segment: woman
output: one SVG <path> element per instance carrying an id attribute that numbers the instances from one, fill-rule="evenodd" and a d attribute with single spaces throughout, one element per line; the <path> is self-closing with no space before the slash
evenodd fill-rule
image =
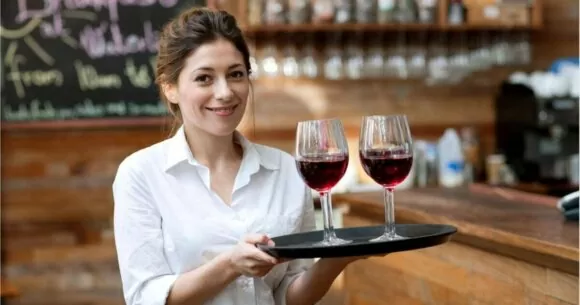
<path id="1" fill-rule="evenodd" d="M 314 304 L 325 294 L 336 277 L 354 258 L 322 259 L 315 263 L 309 260 L 280 261 L 259 250 L 254 244 L 273 242 L 267 237 L 315 229 L 313 207 L 309 189 L 305 186 L 296 170 L 293 157 L 277 149 L 251 143 L 236 131 L 245 111 L 250 89 L 250 68 L 248 48 L 234 18 L 226 12 L 198 8 L 184 12 L 165 27 L 161 35 L 156 71 L 157 81 L 162 97 L 181 126 L 173 137 L 132 154 L 121 163 L 113 184 L 115 208 L 114 224 L 116 245 L 125 298 L 128 305 L 197 304 L 280 304 L 295 305 Z"/>

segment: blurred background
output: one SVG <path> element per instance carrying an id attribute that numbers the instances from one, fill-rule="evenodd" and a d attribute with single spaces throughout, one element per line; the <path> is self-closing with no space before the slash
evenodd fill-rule
<path id="1" fill-rule="evenodd" d="M 580 92 L 580 72 L 578 64 L 578 0 L 167 0 L 132 2 L 115 1 L 1 0 L 1 196 L 2 296 L 6 304 L 123 304 L 113 239 L 111 183 L 120 162 L 130 153 L 171 136 L 172 121 L 160 100 L 153 81 L 157 36 L 162 25 L 181 10 L 192 6 L 215 6 L 236 15 L 251 47 L 254 99 L 239 129 L 251 140 L 293 152 L 296 122 L 301 120 L 337 117 L 343 121 L 351 149 L 349 169 L 334 192 L 340 194 L 381 190 L 363 171 L 358 160 L 358 139 L 361 117 L 370 114 L 407 114 L 415 146 L 413 171 L 399 188 L 404 193 L 423 188 L 440 189 L 470 188 L 479 192 L 511 191 L 556 200 L 578 190 L 578 99 Z M 391 304 L 489 304 L 474 296 L 459 303 L 448 292 L 446 301 L 403 301 Z M 577 300 L 558 298 L 562 303 L 543 301 L 510 304 L 577 304 Z M 387 304 L 385 300 L 363 303 L 350 298 L 350 304 Z M 341 226 L 344 207 L 337 206 L 337 223 Z M 577 271 L 570 287 L 578 292 Z M 327 304 L 343 304 L 343 296 Z"/>

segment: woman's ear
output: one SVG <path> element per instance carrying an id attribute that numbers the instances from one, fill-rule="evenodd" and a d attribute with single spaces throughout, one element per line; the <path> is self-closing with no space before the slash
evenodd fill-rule
<path id="1" fill-rule="evenodd" d="M 175 85 L 167 84 L 163 84 L 161 87 L 164 95 L 168 100 L 170 103 L 174 104 L 178 104 L 177 93 L 177 89 Z"/>

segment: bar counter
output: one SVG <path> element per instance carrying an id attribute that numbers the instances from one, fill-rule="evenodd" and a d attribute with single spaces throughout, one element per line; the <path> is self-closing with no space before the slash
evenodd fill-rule
<path id="1" fill-rule="evenodd" d="M 578 222 L 567 222 L 556 207 L 556 198 L 549 199 L 506 192 L 496 192 L 489 188 L 466 188 L 452 189 L 430 188 L 395 191 L 396 222 L 401 223 L 440 223 L 454 225 L 458 230 L 450 242 L 440 246 L 420 250 L 395 253 L 386 256 L 359 261 L 345 270 L 347 304 L 531 304 L 578 304 Z M 348 207 L 343 220 L 345 227 L 384 224 L 383 192 L 366 192 L 333 195 L 335 205 L 344 204 Z"/>

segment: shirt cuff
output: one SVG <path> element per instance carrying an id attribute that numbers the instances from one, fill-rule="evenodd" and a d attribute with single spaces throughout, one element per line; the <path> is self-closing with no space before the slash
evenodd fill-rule
<path id="1" fill-rule="evenodd" d="M 147 283 L 143 290 L 142 289 L 141 300 L 136 304 L 157 305 L 165 305 L 168 296 L 170 291 L 178 276 L 179 275 L 164 275 L 151 280 Z"/>

